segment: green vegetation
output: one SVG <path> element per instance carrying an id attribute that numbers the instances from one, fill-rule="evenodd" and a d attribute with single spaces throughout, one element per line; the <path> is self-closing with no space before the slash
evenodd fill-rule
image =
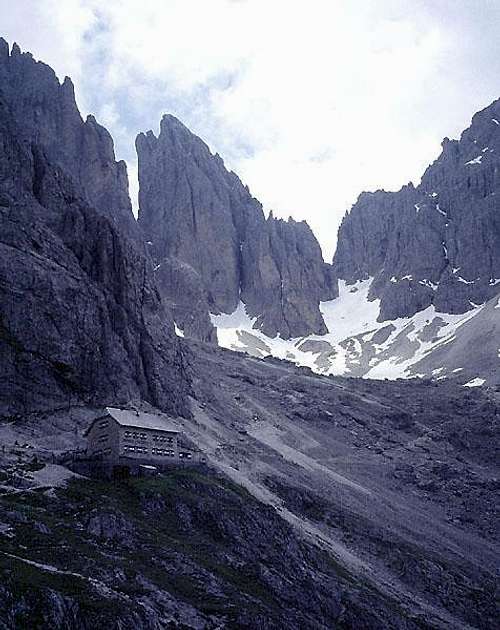
<path id="1" fill-rule="evenodd" d="M 85 577 L 52 572 L 12 557 L 0 553 L 0 573 L 3 578 L 3 584 L 10 588 L 13 600 L 18 602 L 25 598 L 36 602 L 40 610 L 28 612 L 27 619 L 23 619 L 23 611 L 19 612 L 16 618 L 16 627 L 44 628 L 44 600 L 49 590 L 54 591 L 65 597 L 70 597 L 76 602 L 82 614 L 90 617 L 103 623 L 107 620 L 112 620 L 118 615 L 124 615 L 131 610 L 130 603 L 124 600 L 115 598 L 103 598 Z M 25 621 L 28 625 L 24 626 Z"/>
<path id="2" fill-rule="evenodd" d="M 12 524 L 16 536 L 0 540 L 0 551 L 76 573 L 83 577 L 53 573 L 0 554 L 0 571 L 10 585 L 17 599 L 29 593 L 52 589 L 73 599 L 96 620 L 110 602 L 108 597 L 102 597 L 84 576 L 111 575 L 118 562 L 125 574 L 122 580 L 105 580 L 122 598 L 113 600 L 116 613 L 123 615 L 128 610 L 124 603 L 128 597 L 131 602 L 147 594 L 149 588 L 136 581 L 139 576 L 151 583 L 152 588 L 164 590 L 194 606 L 203 613 L 223 615 L 229 625 L 234 615 L 236 601 L 241 606 L 274 608 L 274 603 L 267 587 L 259 582 L 257 571 L 233 567 L 230 543 L 218 520 L 223 512 L 225 520 L 239 522 L 245 505 L 254 501 L 244 489 L 221 477 L 204 474 L 193 469 L 181 469 L 161 476 L 114 481 L 73 479 L 53 497 L 34 492 L 25 492 L 0 496 L 0 507 L 16 516 Z M 116 515 L 119 529 L 123 526 L 127 531 L 117 533 L 116 538 L 99 538 L 88 528 L 89 518 L 104 514 Z M 207 592 L 206 581 L 211 583 L 213 592 Z M 189 520 L 192 516 L 197 524 L 191 528 Z M 182 567 L 177 561 L 182 556 Z"/>

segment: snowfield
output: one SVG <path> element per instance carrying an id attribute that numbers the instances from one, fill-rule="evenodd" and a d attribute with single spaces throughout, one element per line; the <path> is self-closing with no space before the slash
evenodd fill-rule
<path id="1" fill-rule="evenodd" d="M 291 361 L 323 374 L 346 375 L 378 379 L 414 378 L 420 376 L 430 376 L 437 379 L 446 378 L 447 372 L 443 366 L 435 366 L 430 374 L 420 374 L 412 368 L 435 350 L 442 348 L 455 340 L 460 327 L 480 313 L 484 305 L 474 305 L 470 311 L 457 315 L 437 312 L 433 305 L 411 317 L 379 322 L 380 300 L 368 298 L 372 279 L 349 285 L 344 281 L 339 281 L 339 297 L 333 300 L 320 303 L 320 309 L 329 332 L 323 336 L 313 335 L 286 340 L 279 337 L 269 338 L 254 327 L 256 320 L 246 313 L 245 305 L 241 302 L 232 314 L 211 315 L 211 319 L 217 330 L 219 345 L 258 357 L 270 356 Z M 461 368 L 450 370 L 450 375 L 458 376 Z"/>

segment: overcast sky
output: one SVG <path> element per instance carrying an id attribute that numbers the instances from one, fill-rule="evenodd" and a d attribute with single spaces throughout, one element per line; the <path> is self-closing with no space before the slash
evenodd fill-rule
<path id="1" fill-rule="evenodd" d="M 475 112 L 500 96 L 500 0 L 105 0 L 0 0 L 0 34 L 51 65 L 61 79 L 69 74 L 75 83 L 78 102 L 83 116 L 91 112 L 113 133 L 118 157 L 128 160 L 132 198 L 137 192 L 134 140 L 138 131 L 157 130 L 162 113 L 174 114 L 224 157 L 227 166 L 237 172 L 258 199 L 278 216 L 307 219 L 321 242 L 326 259 L 332 256 L 339 222 L 362 190 L 396 189 L 411 180 L 417 183 L 426 165 L 438 156 L 442 137 L 457 137 Z"/>

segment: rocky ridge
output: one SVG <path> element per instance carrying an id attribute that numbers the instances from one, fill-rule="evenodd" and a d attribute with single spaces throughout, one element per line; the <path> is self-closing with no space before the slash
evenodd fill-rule
<path id="1" fill-rule="evenodd" d="M 75 100 L 74 87 L 70 78 L 66 77 L 61 85 L 53 69 L 39 61 L 35 61 L 30 52 L 22 52 L 17 44 L 13 44 L 11 52 L 6 41 L 0 38 L 0 89 L 3 97 L 8 103 L 10 113 L 18 125 L 18 138 L 43 148 L 47 159 L 54 165 L 60 167 L 71 180 L 78 195 L 90 205 L 113 221 L 116 228 L 124 231 L 130 236 L 138 237 L 139 233 L 132 211 L 128 190 L 128 177 L 125 161 L 115 161 L 113 141 L 108 131 L 90 114 L 84 122 L 80 114 Z"/>
<path id="2" fill-rule="evenodd" d="M 167 115 L 162 119 L 158 138 L 150 131 L 137 137 L 136 144 L 139 161 L 139 223 L 149 244 L 150 250 L 159 270 L 165 259 L 177 259 L 183 266 L 189 294 L 196 280 L 196 294 L 205 293 L 209 313 L 232 313 L 242 300 L 250 316 L 257 317 L 255 326 L 271 337 L 278 335 L 288 338 L 311 333 L 322 334 L 326 329 L 319 310 L 319 302 L 336 296 L 336 286 L 329 265 L 324 263 L 319 245 L 306 222 L 282 221 L 270 215 L 266 220 L 261 205 L 233 172 L 227 171 L 219 155 L 213 155 L 207 145 L 173 116 Z M 211 337 L 211 331 L 206 325 L 206 317 L 200 317 L 184 331 L 197 338 Z M 171 300 L 174 316 L 181 327 L 193 315 L 184 307 Z"/>
<path id="3" fill-rule="evenodd" d="M 395 192 L 362 193 L 341 224 L 333 264 L 336 274 L 349 282 L 374 278 L 370 296 L 381 300 L 380 321 L 411 316 L 433 304 L 440 313 L 464 313 L 477 304 L 482 304 L 500 292 L 500 98 L 474 116 L 470 127 L 462 133 L 460 140 L 444 139 L 442 153 L 426 171 L 417 187 L 410 184 Z"/>
<path id="4" fill-rule="evenodd" d="M 59 86 L 53 72 L 13 46 L 10 57 L 3 41 L 0 50 L 0 109 L 0 417 L 11 417 L 38 409 L 47 409 L 91 401 L 125 401 L 131 398 L 142 398 L 171 413 L 189 413 L 186 401 L 189 383 L 171 317 L 162 302 L 154 281 L 151 263 L 136 239 L 127 237 L 116 225 L 127 208 L 120 204 L 126 192 L 125 168 L 113 162 L 109 133 L 99 132 L 104 144 L 85 149 L 77 166 L 70 164 L 75 139 L 83 139 L 95 123 L 82 123 L 75 129 L 52 128 L 51 121 L 61 125 L 67 110 L 77 116 L 76 105 L 71 101 L 68 87 Z M 104 145 L 109 159 L 101 160 Z M 97 208 L 90 206 L 91 198 L 97 203 Z M 65 171 L 66 159 L 70 165 Z"/>

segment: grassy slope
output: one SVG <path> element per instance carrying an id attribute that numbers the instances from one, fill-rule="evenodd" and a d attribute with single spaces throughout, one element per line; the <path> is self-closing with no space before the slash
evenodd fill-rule
<path id="1" fill-rule="evenodd" d="M 59 618 L 46 619 L 53 591 L 60 594 L 67 628 L 116 627 L 117 620 L 140 627 L 154 627 L 152 619 L 173 623 L 174 627 L 193 626 L 209 627 L 218 620 L 228 627 L 281 627 L 286 617 L 290 627 L 310 628 L 329 627 L 337 622 L 340 627 L 351 627 L 353 618 L 367 616 L 370 627 L 391 627 L 382 617 L 400 616 L 396 604 L 377 604 L 370 612 L 363 612 L 356 601 L 363 588 L 330 558 L 301 542 L 273 510 L 258 503 L 243 490 L 220 476 L 185 469 L 164 477 L 130 480 L 122 483 L 74 480 L 54 497 L 37 492 L 0 496 L 3 520 L 12 524 L 15 536 L 1 538 L 0 570 L 3 576 L 3 595 L 0 618 L 0 627 L 43 628 L 60 623 Z M 55 573 L 10 557 L 6 553 L 61 569 L 67 573 Z"/>

